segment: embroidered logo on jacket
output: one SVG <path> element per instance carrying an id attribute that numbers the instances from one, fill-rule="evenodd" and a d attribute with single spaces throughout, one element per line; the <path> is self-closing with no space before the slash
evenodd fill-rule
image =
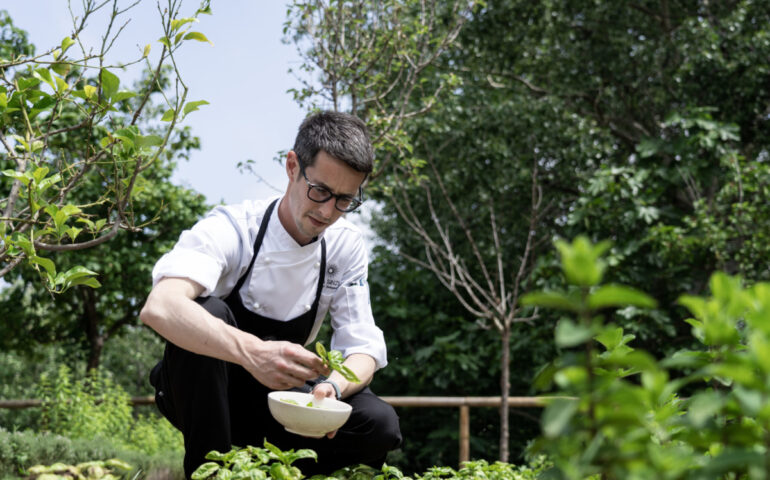
<path id="1" fill-rule="evenodd" d="M 327 288 L 336 289 L 340 286 L 340 274 L 338 266 L 334 264 L 327 264 L 326 269 L 324 286 Z"/>

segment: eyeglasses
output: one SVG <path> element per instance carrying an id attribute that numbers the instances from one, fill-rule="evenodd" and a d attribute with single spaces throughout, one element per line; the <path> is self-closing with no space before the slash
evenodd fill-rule
<path id="1" fill-rule="evenodd" d="M 323 186 L 311 183 L 308 178 L 303 168 L 301 172 L 308 186 L 307 197 L 311 200 L 317 203 L 324 203 L 333 197 L 335 200 L 335 207 L 338 211 L 345 212 L 351 212 L 360 206 L 363 201 L 363 195 L 362 188 L 359 186 L 358 198 L 348 195 L 332 193 L 329 189 Z"/>

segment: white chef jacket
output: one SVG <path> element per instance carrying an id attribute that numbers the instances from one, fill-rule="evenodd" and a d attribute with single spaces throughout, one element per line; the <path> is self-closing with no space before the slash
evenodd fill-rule
<path id="1" fill-rule="evenodd" d="M 183 232 L 173 249 L 158 260 L 152 272 L 153 286 L 163 277 L 181 277 L 191 279 L 205 288 L 202 296 L 226 297 L 247 269 L 253 255 L 253 247 L 265 210 L 277 196 L 266 200 L 254 201 L 249 200 L 237 205 L 216 207 L 190 229 Z M 331 348 L 342 352 L 345 357 L 355 353 L 363 353 L 373 357 L 378 369 L 387 365 L 386 348 L 382 331 L 375 325 L 369 300 L 368 275 L 368 255 L 361 231 L 342 216 L 320 235 L 326 240 L 327 251 L 325 280 L 314 325 L 306 344 L 310 344 L 316 337 L 328 310 L 333 330 Z M 270 218 L 264 238 L 250 276 L 244 283 L 240 293 L 244 307 L 270 319 L 289 321 L 310 309 L 316 294 L 321 257 L 320 240 L 301 247 L 288 233 L 279 220 L 276 206 Z"/>

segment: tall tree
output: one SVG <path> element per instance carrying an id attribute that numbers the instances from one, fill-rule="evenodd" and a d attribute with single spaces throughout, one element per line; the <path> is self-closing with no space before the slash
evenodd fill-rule
<path id="1" fill-rule="evenodd" d="M 60 293 L 75 285 L 99 286 L 95 272 L 80 264 L 63 271 L 48 252 L 70 252 L 94 247 L 114 239 L 121 230 L 141 229 L 144 221 L 131 210 L 134 194 L 146 173 L 164 152 L 179 121 L 206 101 L 187 102 L 187 88 L 175 66 L 165 73 L 174 76 L 168 83 L 161 80 L 164 64 L 174 65 L 174 53 L 188 40 L 208 41 L 202 33 L 189 30 L 197 14 L 209 12 L 206 3 L 192 17 L 180 18 L 181 2 L 170 0 L 160 16 L 161 51 L 155 64 L 150 64 L 151 45 L 146 46 L 141 57 L 132 63 L 145 62 L 152 76 L 135 91 L 122 89 L 116 66 L 108 63 L 106 57 L 121 33 L 120 23 L 131 7 L 121 8 L 117 0 L 99 3 L 87 0 L 78 16 L 73 16 L 73 32 L 58 45 L 36 55 L 28 48 L 18 48 L 13 29 L 5 28 L 11 39 L 3 46 L 0 68 L 0 179 L 0 210 L 0 278 L 25 261 L 40 272 L 41 279 L 51 292 Z M 153 92 L 162 92 L 167 106 L 160 120 L 166 124 L 158 133 L 140 130 L 140 122 Z M 110 8 L 100 45 L 94 48 L 82 42 L 81 33 L 96 11 Z M 88 189 L 100 183 L 101 189 Z M 89 190 L 89 198 L 80 190 Z M 79 202 L 73 199 L 80 192 Z"/>

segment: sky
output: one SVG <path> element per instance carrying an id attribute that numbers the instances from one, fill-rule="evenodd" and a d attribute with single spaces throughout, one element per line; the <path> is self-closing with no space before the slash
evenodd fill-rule
<path id="1" fill-rule="evenodd" d="M 210 203 L 237 203 L 250 198 L 259 198 L 282 192 L 286 185 L 286 172 L 275 159 L 280 151 L 292 148 L 297 129 L 305 114 L 294 101 L 287 89 L 299 86 L 299 82 L 288 70 L 301 64 L 295 45 L 281 43 L 287 6 L 282 0 L 214 0 L 211 4 L 213 15 L 202 15 L 193 30 L 202 32 L 213 44 L 191 41 L 178 52 L 177 64 L 189 89 L 188 100 L 208 100 L 209 104 L 190 114 L 184 121 L 201 140 L 201 150 L 193 152 L 189 162 L 180 162 L 173 180 L 204 194 Z M 60 44 L 62 39 L 74 31 L 66 0 L 0 0 L 0 8 L 7 11 L 16 26 L 28 32 L 30 42 L 41 52 Z M 162 49 L 157 40 L 162 34 L 156 0 L 141 0 L 123 19 L 130 19 L 113 48 L 110 60 L 126 62 L 139 57 L 146 44 L 152 44 L 151 60 Z M 96 49 L 107 24 L 106 16 L 91 18 L 81 40 Z M 263 181 L 251 174 L 238 172 L 237 163 L 252 158 Z M 191 16 L 200 4 L 199 0 L 184 0 L 182 16 Z M 81 0 L 70 0 L 75 13 L 82 11 Z M 121 79 L 139 77 L 138 69 L 136 74 L 118 72 Z M 120 5 L 126 6 L 133 2 L 121 0 Z"/>

